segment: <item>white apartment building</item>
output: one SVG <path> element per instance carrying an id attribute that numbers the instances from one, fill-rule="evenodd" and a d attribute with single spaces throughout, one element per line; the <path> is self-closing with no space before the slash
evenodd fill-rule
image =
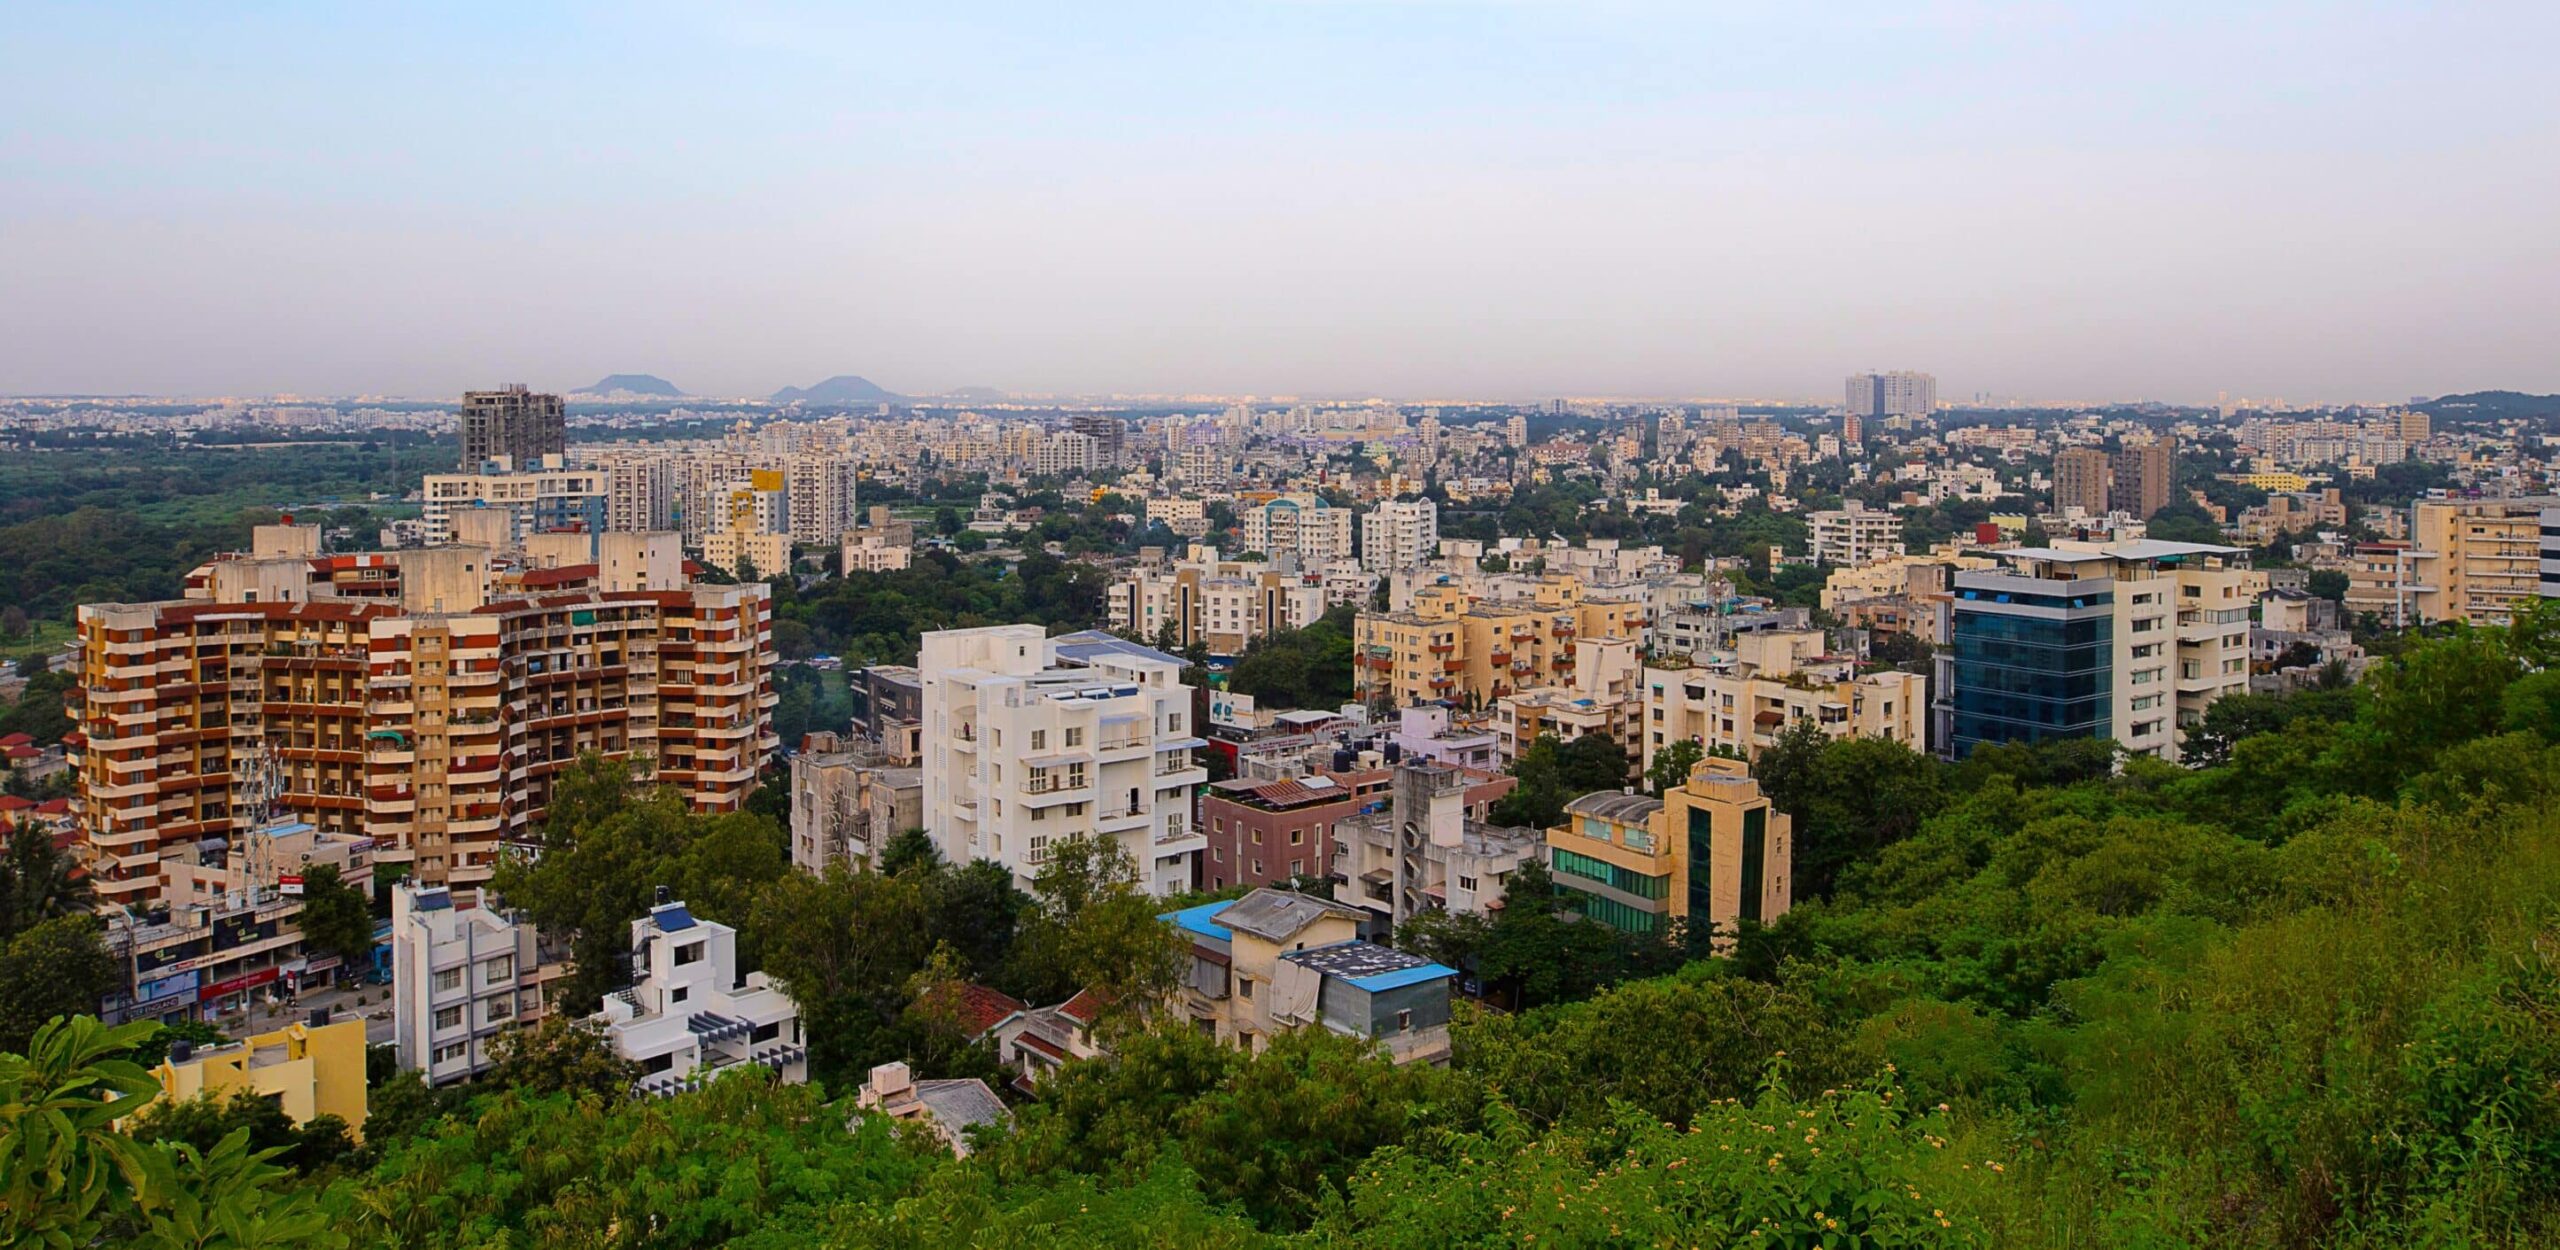
<path id="1" fill-rule="evenodd" d="M 1194 752 L 1206 744 L 1192 723 L 1192 688 L 1181 682 L 1182 660 L 1095 630 L 1048 639 L 1036 624 L 929 632 L 923 636 L 918 668 L 924 676 L 923 823 L 951 863 L 985 858 L 1006 865 L 1026 890 L 1054 844 L 1078 836 L 1113 837 L 1139 867 L 1145 888 L 1158 895 L 1188 890 L 1205 838 L 1192 821 L 1194 789 L 1207 780 Z"/>
<path id="2" fill-rule="evenodd" d="M 1239 520 L 1246 549 L 1268 556 L 1294 555 L 1307 564 L 1350 560 L 1353 556 L 1352 516 L 1349 510 L 1332 507 L 1320 498 L 1309 494 L 1288 494 L 1239 510 Z"/>
<path id="3" fill-rule="evenodd" d="M 429 545 L 456 542 L 453 515 L 458 510 L 481 508 L 502 509 L 510 516 L 510 538 L 517 545 L 529 534 L 579 526 L 593 532 L 605 530 L 609 519 L 607 474 L 597 470 L 564 468 L 554 455 L 541 467 L 523 471 L 487 474 L 429 474 L 422 480 L 422 518 Z"/>
<path id="4" fill-rule="evenodd" d="M 617 1056 L 641 1066 L 640 1092 L 660 1095 L 699 1086 L 733 1064 L 750 1063 L 767 1067 L 789 1084 L 807 1080 L 807 1044 L 795 1002 L 761 972 L 737 975 L 734 928 L 695 917 L 662 886 L 648 917 L 632 922 L 632 952 L 640 974 L 634 986 L 606 996 L 602 1010 L 592 1018 Z"/>
<path id="5" fill-rule="evenodd" d="M 490 1067 L 489 1041 L 502 1029 L 539 1019 L 545 1012 L 534 926 L 484 904 L 460 906 L 448 886 L 403 882 L 394 889 L 392 921 L 394 1028 L 397 1058 L 402 1068 L 419 1072 L 430 1085 L 445 1085 L 477 1075 Z"/>
<path id="6" fill-rule="evenodd" d="M 1870 510 L 1857 500 L 1850 500 L 1843 509 L 1813 512 L 1807 515 L 1809 544 L 1812 557 L 1819 564 L 1853 566 L 1904 555 L 1901 517 L 1889 511 Z"/>
<path id="7" fill-rule="evenodd" d="M 1436 558 L 1438 551 L 1437 505 L 1429 499 L 1383 502 L 1362 518 L 1362 566 L 1377 574 L 1420 566 Z"/>

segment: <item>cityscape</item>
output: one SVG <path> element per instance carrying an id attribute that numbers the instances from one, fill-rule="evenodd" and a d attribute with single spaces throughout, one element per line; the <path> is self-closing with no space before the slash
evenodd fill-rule
<path id="1" fill-rule="evenodd" d="M 2273 36 L 2233 14 L 1853 12 L 1816 16 L 1346 3 L 1168 15 L 755 13 L 302 18 L 43 12 L 1 62 L 38 89 L 79 65 L 195 91 L 208 118 L 295 120 L 224 157 L 134 142 L 141 120 L 195 133 L 158 89 L 0 141 L 36 174 L 0 258 L 27 261 L 0 347 L 0 1243 L 15 1246 L 977 1246 L 2533 1247 L 2560 1244 L 2560 405 L 2549 225 L 2493 210 L 2275 305 L 2243 292 L 2303 257 L 2253 256 L 2209 310 L 2177 279 L 2186 246 L 2330 245 L 2435 221 L 2390 182 L 2425 175 L 2366 93 L 2465 137 L 2453 158 L 2522 197 L 2560 109 L 2525 57 L 2463 15 L 2356 14 L 2300 37 L 2389 81 L 2344 84 L 2296 59 L 2058 84 L 2038 58 L 2102 46 L 2224 60 Z M 1827 255 L 1728 323 L 1691 266 L 1748 277 L 1776 250 L 1926 238 L 1960 190 L 2074 214 L 2076 186 L 1974 161 L 1806 216 L 1788 176 L 1648 145 L 1742 135 L 1834 156 L 1861 142 L 2027 144 L 2067 121 L 2130 164 L 2266 147 L 2263 185 L 2162 213 L 2198 233 L 1945 240 L 1977 273 L 1826 287 Z M 2016 75 L 1987 88 L 1884 75 L 1818 92 L 1730 41 L 1911 51 Z M 2378 172 L 2274 226 L 2249 197 L 2300 189 L 2292 156 L 2353 140 Z M 875 161 L 881 185 L 739 167 L 730 141 Z M 2043 265 L 2123 286 L 2104 326 L 2035 293 Z M 224 57 L 342 93 L 347 116 L 301 115 L 301 90 L 205 78 Z M 645 292 L 582 251 L 662 230 Z M 485 49 L 442 117 L 397 95 Z M 805 76 L 856 45 L 887 57 L 832 99 Z M 732 198 L 634 172 L 644 138 Z M 566 83 L 482 98 L 541 46 Z M 1524 58 L 1551 73 L 1536 101 L 1479 80 Z M 1304 163 L 1236 184 L 1221 147 Z M 2379 59 L 2475 49 L 2483 76 Z M 646 66 L 691 113 L 622 90 Z M 1598 193 L 1626 194 L 1608 226 L 1567 220 Z M 599 141 L 567 182 L 556 142 Z M 147 215 L 206 241 L 180 257 Z M 801 265 L 743 264 L 791 240 Z"/>

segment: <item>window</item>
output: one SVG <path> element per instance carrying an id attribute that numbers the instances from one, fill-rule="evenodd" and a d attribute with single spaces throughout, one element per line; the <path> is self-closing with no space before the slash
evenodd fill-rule
<path id="1" fill-rule="evenodd" d="M 1293 828 L 1290 832 L 1290 845 L 1303 845 L 1305 837 L 1305 828 Z"/>
<path id="2" fill-rule="evenodd" d="M 1071 748 L 1081 746 L 1083 742 L 1083 728 L 1071 726 L 1064 729 L 1064 746 Z"/>
<path id="3" fill-rule="evenodd" d="M 515 975 L 514 959 L 512 955 L 499 957 L 488 961 L 484 964 L 484 984 L 493 985 L 504 983 L 513 979 Z"/>
<path id="4" fill-rule="evenodd" d="M 1474 876 L 1460 875 L 1458 879 L 1458 884 L 1461 890 L 1472 891 L 1478 889 L 1478 881 Z"/>
<path id="5" fill-rule="evenodd" d="M 440 1009 L 435 1013 L 434 1027 L 440 1030 L 460 1027 L 463 1023 L 464 1009 L 460 1004 Z"/>
<path id="6" fill-rule="evenodd" d="M 1413 1023 L 1413 1013 L 1411 1009 L 1400 1009 L 1396 1016 L 1396 1029 L 1400 1032 L 1410 1031 Z"/>
<path id="7" fill-rule="evenodd" d="M 1045 750 L 1046 742 L 1046 729 L 1036 729 L 1031 731 L 1030 740 L 1030 748 L 1034 751 Z"/>
<path id="8" fill-rule="evenodd" d="M 673 956 L 673 962 L 677 967 L 698 962 L 702 959 L 705 942 L 696 942 L 676 947 Z"/>
<path id="9" fill-rule="evenodd" d="M 1256 828 L 1250 832 L 1250 844 L 1258 846 L 1263 844 L 1263 830 Z"/>
<path id="10" fill-rule="evenodd" d="M 434 989 L 439 992 L 448 992 L 460 989 L 463 981 L 463 968 L 453 968 L 436 972 L 434 978 Z"/>
<path id="11" fill-rule="evenodd" d="M 514 1015 L 514 1004 L 509 996 L 500 996 L 490 1000 L 485 1010 L 486 1019 L 491 1022 L 505 1021 Z"/>
<path id="12" fill-rule="evenodd" d="M 1251 869 L 1253 874 L 1257 877 L 1264 875 L 1264 871 L 1263 860 L 1256 858 L 1251 861 Z"/>
<path id="13" fill-rule="evenodd" d="M 450 1043 L 435 1048 L 433 1055 L 433 1063 L 439 1065 L 463 1060 L 467 1056 L 468 1048 L 466 1043 Z"/>
<path id="14" fill-rule="evenodd" d="M 1240 998 L 1250 1001 L 1254 998 L 1253 987 L 1254 983 L 1251 978 L 1240 974 L 1236 979 L 1238 994 Z"/>

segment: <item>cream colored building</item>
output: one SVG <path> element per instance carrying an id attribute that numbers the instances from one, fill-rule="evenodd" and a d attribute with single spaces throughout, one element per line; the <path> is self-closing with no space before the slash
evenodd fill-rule
<path id="1" fill-rule="evenodd" d="M 1567 805 L 1565 822 L 1546 833 L 1551 875 L 1559 888 L 1576 896 L 1583 914 L 1625 932 L 1660 935 L 1673 921 L 1712 925 L 1721 947 L 1741 922 L 1772 923 L 1792 908 L 1792 819 L 1775 809 L 1741 761 L 1711 757 L 1698 762 L 1687 781 L 1660 798 L 1610 791 L 1589 794 Z"/>
<path id="2" fill-rule="evenodd" d="M 1605 601 L 1587 597 L 1580 578 L 1554 574 L 1537 580 L 1525 598 L 1477 599 L 1459 584 L 1416 588 L 1410 611 L 1360 614 L 1355 627 L 1355 693 L 1361 700 L 1403 707 L 1444 698 L 1484 705 L 1520 690 L 1570 685 L 1580 656 L 1574 644 L 1578 639 L 1639 639 L 1646 627 L 1647 605 L 1642 601 Z"/>
<path id="3" fill-rule="evenodd" d="M 1192 688 L 1181 681 L 1182 660 L 1095 630 L 1050 639 L 1038 624 L 928 632 L 923 636 L 918 668 L 923 676 L 923 824 L 951 863 L 988 859 L 1004 865 L 1027 890 L 1055 844 L 1077 837 L 1110 837 L 1139 865 L 1142 886 L 1156 895 L 1188 890 L 1206 837 L 1191 823 L 1194 789 L 1207 780 L 1195 752 L 1206 744 L 1192 721 Z"/>
<path id="4" fill-rule="evenodd" d="M 2540 511 L 2556 502 L 2552 497 L 2520 497 L 2494 500 L 2424 500 L 2412 507 L 2412 540 L 2417 552 L 2411 598 L 2417 623 L 2459 619 L 2476 626 L 2506 625 L 2517 602 L 2539 595 Z"/>
<path id="5" fill-rule="evenodd" d="M 1630 639 L 1578 639 L 1571 681 L 1568 685 L 1519 691 L 1494 700 L 1490 717 L 1497 736 L 1497 758 L 1506 769 L 1543 735 L 1568 742 L 1596 734 L 1617 741 L 1633 759 L 1641 750 L 1640 726 L 1643 714 L 1643 659 L 1638 640 Z"/>
<path id="6" fill-rule="evenodd" d="M 1859 675 L 1854 657 L 1826 657 L 1824 635 L 1819 630 L 1772 630 L 1737 635 L 1734 651 L 1704 665 L 1681 669 L 1647 668 L 1643 676 L 1643 764 L 1649 768 L 1657 752 L 1675 741 L 1692 741 L 1712 751 L 1721 746 L 1752 760 L 1799 720 L 1814 725 L 1830 738 L 1877 738 L 1898 742 L 1916 751 L 1926 749 L 1927 679 L 1918 674 L 1891 669 Z"/>

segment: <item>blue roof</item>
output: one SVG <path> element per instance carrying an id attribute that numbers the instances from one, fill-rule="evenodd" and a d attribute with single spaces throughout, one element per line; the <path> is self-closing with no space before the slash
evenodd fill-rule
<path id="1" fill-rule="evenodd" d="M 1433 962 L 1427 962 L 1418 966 L 1375 975 L 1348 979 L 1349 984 L 1368 992 L 1379 992 L 1431 980 L 1453 978 L 1457 975 L 1456 970 Z"/>
<path id="2" fill-rule="evenodd" d="M 1457 977 L 1455 970 L 1404 951 L 1357 939 L 1306 950 L 1288 952 L 1281 957 L 1361 990 L 1374 993 L 1430 981 Z"/>
<path id="3" fill-rule="evenodd" d="M 1159 915 L 1158 919 L 1170 922 L 1192 933 L 1222 941 L 1232 942 L 1232 931 L 1214 922 L 1215 918 L 1232 904 L 1232 900 L 1223 900 Z"/>

